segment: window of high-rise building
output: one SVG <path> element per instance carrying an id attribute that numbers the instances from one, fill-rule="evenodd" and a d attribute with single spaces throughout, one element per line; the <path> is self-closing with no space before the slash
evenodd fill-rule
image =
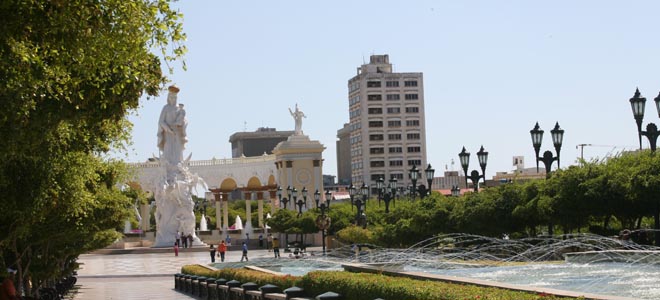
<path id="1" fill-rule="evenodd" d="M 370 167 L 384 167 L 385 165 L 384 161 L 371 161 L 370 163 Z"/>
<path id="2" fill-rule="evenodd" d="M 418 100 L 418 94 L 405 94 L 405 99 L 408 100 Z"/>
<path id="3" fill-rule="evenodd" d="M 417 153 L 421 152 L 421 147 L 417 146 L 409 146 L 411 147 L 407 147 L 407 152 L 412 153 Z"/>
<path id="4" fill-rule="evenodd" d="M 384 148 L 382 147 L 372 147 L 374 148 L 370 148 L 370 154 L 384 154 Z"/>
<path id="5" fill-rule="evenodd" d="M 408 160 L 408 166 L 417 165 L 415 166 L 420 166 L 421 164 L 421 160 Z"/>
<path id="6" fill-rule="evenodd" d="M 405 81 L 404 83 L 405 87 L 416 87 L 417 85 L 417 81 L 415 80 L 411 80 L 409 81 Z"/>
<path id="7" fill-rule="evenodd" d="M 387 109 L 387 113 L 390 114 L 396 114 L 400 113 L 400 107 L 388 107 Z"/>
<path id="8" fill-rule="evenodd" d="M 405 112 L 408 113 L 417 113 L 419 112 L 419 108 L 417 107 L 406 107 Z"/>
<path id="9" fill-rule="evenodd" d="M 367 83 L 367 87 L 370 88 L 374 88 L 379 87 L 377 88 L 381 87 L 381 82 L 379 81 L 368 81 Z"/>
<path id="10" fill-rule="evenodd" d="M 402 135 L 400 134 L 388 134 L 388 140 L 400 140 L 402 139 Z"/>
<path id="11" fill-rule="evenodd" d="M 385 179 L 384 174 L 371 174 L 370 179 L 371 177 L 371 181 L 376 181 L 380 179 L 381 178 Z"/>
<path id="12" fill-rule="evenodd" d="M 389 147 L 388 150 L 389 153 L 402 153 L 402 147 Z"/>
<path id="13" fill-rule="evenodd" d="M 394 166 L 403 166 L 403 161 L 401 160 L 390 160 L 389 162 L 389 166 L 393 167 Z"/>
<path id="14" fill-rule="evenodd" d="M 390 178 L 396 178 L 398 180 L 403 180 L 403 176 L 404 178 L 403 174 L 399 173 L 394 173 L 396 174 L 390 174 Z"/>
<path id="15" fill-rule="evenodd" d="M 369 121 L 369 126 L 370 128 L 374 128 L 383 127 L 383 122 L 381 121 Z"/>
<path id="16" fill-rule="evenodd" d="M 383 134 L 373 134 L 369 136 L 369 140 L 372 141 L 382 141 L 383 139 Z"/>
<path id="17" fill-rule="evenodd" d="M 399 120 L 391 120 L 389 121 L 388 122 L 388 127 L 400 127 L 401 125 L 401 121 Z"/>
<path id="18" fill-rule="evenodd" d="M 419 126 L 419 120 L 407 120 L 406 122 L 406 126 Z"/>
<path id="19" fill-rule="evenodd" d="M 386 81 L 386 87 L 399 87 L 399 81 Z"/>
<path id="20" fill-rule="evenodd" d="M 378 94 L 374 94 L 366 96 L 368 97 L 368 101 L 378 101 L 382 100 L 382 95 Z"/>
<path id="21" fill-rule="evenodd" d="M 382 108 L 368 108 L 368 114 L 382 114 L 383 111 Z"/>
<path id="22" fill-rule="evenodd" d="M 407 133 L 406 137 L 407 137 L 408 140 L 419 140 L 420 138 L 420 134 L 418 133 Z"/>
<path id="23" fill-rule="evenodd" d="M 387 94 L 386 96 L 386 100 L 400 100 L 400 95 L 398 94 Z"/>

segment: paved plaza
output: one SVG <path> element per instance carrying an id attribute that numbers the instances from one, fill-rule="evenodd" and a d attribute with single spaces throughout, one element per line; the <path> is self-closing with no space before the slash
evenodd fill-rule
<path id="1" fill-rule="evenodd" d="M 152 299 L 164 300 L 177 299 L 195 299 L 174 290 L 174 281 L 173 274 L 178 273 L 183 265 L 192 264 L 210 264 L 210 256 L 208 251 L 199 251 L 202 249 L 182 249 L 177 257 L 172 253 L 108 254 L 91 254 L 81 255 L 78 261 L 81 265 L 78 275 L 78 279 L 72 299 L 78 300 L 109 299 L 141 300 Z M 265 250 L 249 250 L 249 258 L 272 257 L 272 253 Z M 231 262 L 240 261 L 241 251 L 228 251 L 225 260 Z M 149 252 L 149 249 L 144 249 L 144 252 Z M 215 261 L 219 263 L 219 258 Z"/>

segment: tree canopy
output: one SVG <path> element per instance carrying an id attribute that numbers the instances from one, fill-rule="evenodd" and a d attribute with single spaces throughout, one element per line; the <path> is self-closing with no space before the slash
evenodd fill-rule
<path id="1" fill-rule="evenodd" d="M 0 231 L 8 233 L 0 238 L 0 249 L 3 255 L 2 264 L 18 269 L 20 279 L 32 278 L 35 288 L 50 278 L 61 276 L 78 254 L 107 245 L 119 237 L 116 230 L 127 217 L 133 200 L 120 192 L 116 183 L 128 181 L 124 164 L 107 158 L 106 152 L 114 148 L 123 149 L 129 142 L 131 125 L 126 116 L 138 107 L 141 96 L 157 96 L 167 81 L 161 69 L 161 63 L 179 59 L 184 53 L 181 15 L 170 7 L 169 1 L 70 0 L 64 1 L 10 0 L 0 3 L 0 90 L 3 105 L 0 109 L 0 140 L 4 141 L 0 153 L 0 191 L 3 195 L 1 202 Z M 26 290 L 29 296 L 35 291 Z M 153 50 L 161 52 L 159 57 Z"/>

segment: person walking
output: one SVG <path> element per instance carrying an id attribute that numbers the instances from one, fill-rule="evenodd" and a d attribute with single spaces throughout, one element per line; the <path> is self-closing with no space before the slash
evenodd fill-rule
<path id="1" fill-rule="evenodd" d="M 258 238 L 258 243 L 260 248 L 263 248 L 263 236 L 261 233 Z"/>
<path id="2" fill-rule="evenodd" d="M 231 246 L 231 238 L 229 234 L 227 234 L 226 239 L 226 244 L 227 246 Z"/>
<path id="3" fill-rule="evenodd" d="M 279 246 L 279 242 L 278 238 L 274 237 L 273 240 L 272 245 L 275 259 L 280 257 Z"/>
<path id="4" fill-rule="evenodd" d="M 182 244 L 183 248 L 187 248 L 188 246 L 188 240 L 185 234 L 183 234 L 182 237 Z"/>
<path id="5" fill-rule="evenodd" d="M 176 235 L 175 239 L 176 237 L 176 243 L 180 245 L 181 243 L 181 237 L 182 233 L 179 231 L 177 231 Z"/>
<path id="6" fill-rule="evenodd" d="M 212 243 L 210 246 L 209 252 L 210 251 L 211 262 L 214 263 L 215 263 L 216 251 L 216 250 L 213 245 Z"/>
<path id="7" fill-rule="evenodd" d="M 220 244 L 218 246 L 218 255 L 220 256 L 221 260 L 221 262 L 224 262 L 225 260 L 225 253 L 227 250 L 227 246 L 224 240 L 222 240 Z"/>
<path id="8" fill-rule="evenodd" d="M 267 240 L 266 247 L 268 250 L 268 252 L 271 252 L 271 248 L 273 240 L 272 234 L 269 233 L 267 237 Z"/>
<path id="9" fill-rule="evenodd" d="M 192 234 L 189 233 L 187 237 L 189 246 L 191 249 L 193 246 L 193 238 Z"/>
<path id="10" fill-rule="evenodd" d="M 244 258 L 247 261 L 249 261 L 248 256 L 248 248 L 246 243 L 244 241 L 242 244 L 242 253 L 241 262 L 242 262 Z"/>
<path id="11" fill-rule="evenodd" d="M 179 249 L 178 242 L 175 242 L 174 245 L 173 250 L 174 248 L 175 257 L 178 257 L 179 251 Z"/>

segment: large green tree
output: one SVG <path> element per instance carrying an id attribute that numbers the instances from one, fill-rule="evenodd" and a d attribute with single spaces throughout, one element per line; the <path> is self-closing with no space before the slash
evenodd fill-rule
<path id="1" fill-rule="evenodd" d="M 175 60 L 184 54 L 181 15 L 170 7 L 169 1 L 77 0 L 9 0 L 0 2 L 0 98 L 3 104 L 0 110 L 0 138 L 3 142 L 0 152 L 0 186 L 2 215 L 0 219 L 0 247 L 4 260 L 0 263 L 19 269 L 19 289 L 24 279 L 31 278 L 35 287 L 66 272 L 78 254 L 107 245 L 119 236 L 115 230 L 128 215 L 131 200 L 117 190 L 117 183 L 126 180 L 125 165 L 107 158 L 106 152 L 114 148 L 123 149 L 128 144 L 131 126 L 126 116 L 138 107 L 142 96 L 156 96 L 167 81 L 161 70 L 161 63 Z M 152 52 L 161 50 L 161 58 Z M 25 290 L 28 295 L 34 294 L 34 290 Z"/>

